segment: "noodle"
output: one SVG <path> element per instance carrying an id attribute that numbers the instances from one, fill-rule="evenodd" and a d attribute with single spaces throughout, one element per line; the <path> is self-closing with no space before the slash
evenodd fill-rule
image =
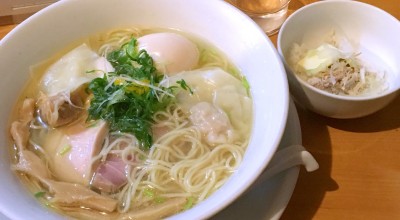
<path id="1" fill-rule="evenodd" d="M 161 121 L 159 118 L 164 118 L 163 125 L 168 125 L 170 131 L 156 140 L 148 155 L 137 147 L 135 138 L 128 139 L 125 134 L 118 138 L 103 149 L 103 151 L 98 155 L 104 158 L 110 151 L 120 154 L 126 164 L 138 166 L 129 171 L 129 182 L 116 196 L 119 200 L 120 212 L 127 212 L 132 201 L 138 206 L 146 205 L 150 199 L 143 200 L 144 191 L 150 188 L 155 190 L 159 197 L 167 198 L 178 197 L 192 197 L 197 198 L 197 203 L 203 200 L 221 186 L 233 172 L 237 169 L 241 162 L 244 152 L 246 143 L 238 144 L 221 144 L 211 149 L 201 141 L 201 135 L 197 128 L 188 125 L 189 123 L 183 114 L 179 114 L 180 110 L 175 106 L 171 106 L 167 108 L 170 111 L 160 112 L 156 115 L 155 121 Z M 133 162 L 129 157 L 136 154 L 139 155 L 137 158 L 148 156 L 142 163 Z M 128 145 L 121 151 L 117 151 L 121 143 Z"/>
<path id="2" fill-rule="evenodd" d="M 105 39 L 106 39 L 104 43 L 98 50 L 98 54 L 99 54 L 104 57 L 110 52 L 118 48 L 122 45 L 128 42 L 132 37 L 136 37 L 136 38 L 142 35 L 141 31 L 137 29 L 133 29 L 129 28 L 130 29 L 121 29 L 110 32 L 105 35 Z"/>
<path id="3" fill-rule="evenodd" d="M 192 123 L 188 113 L 178 102 L 172 102 L 164 110 L 156 112 L 152 119 L 152 125 L 154 141 L 150 149 L 143 149 L 138 139 L 133 134 L 122 132 L 110 132 L 105 138 L 99 153 L 91 158 L 90 165 L 95 167 L 109 159 L 111 155 L 122 160 L 125 166 L 125 175 L 128 182 L 115 191 L 105 192 L 93 186 L 96 174 L 90 179 L 89 188 L 108 198 L 117 200 L 117 208 L 115 213 L 99 212 L 94 216 L 118 216 L 122 218 L 129 218 L 130 213 L 143 210 L 149 207 L 160 205 L 168 201 L 173 201 L 177 198 L 186 199 L 187 203 L 185 209 L 197 204 L 205 199 L 222 186 L 241 164 L 248 143 L 249 133 L 243 138 L 236 139 L 232 142 L 210 144 L 204 140 L 206 138 L 199 127 Z M 93 37 L 88 41 L 99 43 L 98 47 L 91 43 L 99 55 L 105 57 L 112 51 L 129 42 L 132 37 L 141 37 L 147 30 L 131 29 L 120 29 Z M 50 128 L 43 122 L 41 117 L 35 117 L 30 124 L 32 132 L 29 144 L 41 154 L 49 172 L 53 172 L 48 164 L 52 161 L 44 146 L 47 135 L 53 135 L 58 131 Z M 218 67 L 226 71 L 234 69 L 230 62 L 219 53 L 200 41 L 195 40 L 200 50 L 200 60 L 197 68 Z M 121 75 L 117 76 L 109 71 L 106 75 L 110 80 L 107 88 L 121 81 L 133 83 L 162 93 L 156 98 L 161 99 L 165 96 L 175 97 L 174 95 L 148 83 Z M 72 215 L 87 218 L 93 210 L 89 207 L 53 206 L 57 209 L 64 210 Z M 46 187 L 38 181 L 31 178 L 28 182 L 40 191 L 47 191 Z M 75 104 L 71 101 L 68 93 L 63 93 L 68 103 L 75 107 Z M 87 113 L 80 115 L 79 122 L 87 118 Z M 163 81 L 168 86 L 169 79 L 166 75 Z M 90 126 L 97 126 L 98 123 L 88 122 Z M 117 94 L 112 94 L 108 99 L 113 99 Z M 79 105 L 75 108 L 83 109 Z M 234 75 L 238 72 L 230 72 Z"/>

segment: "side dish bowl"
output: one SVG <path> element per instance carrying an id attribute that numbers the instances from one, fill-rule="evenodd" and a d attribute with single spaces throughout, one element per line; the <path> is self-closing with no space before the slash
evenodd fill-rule
<path id="1" fill-rule="evenodd" d="M 8 122 L 12 109 L 23 87 L 29 78 L 29 67 L 45 60 L 72 43 L 90 35 L 116 28 L 133 26 L 177 29 L 197 36 L 213 44 L 225 54 L 246 77 L 250 86 L 253 100 L 253 124 L 250 142 L 241 166 L 219 190 L 203 202 L 188 210 L 173 216 L 172 219 L 204 219 L 211 216 L 232 202 L 252 184 L 268 164 L 277 148 L 282 136 L 286 122 L 289 101 L 287 81 L 283 65 L 273 45 L 262 31 L 253 21 L 238 10 L 223 1 L 173 0 L 166 1 L 150 0 L 84 0 L 68 0 L 58 2 L 39 12 L 20 24 L 0 42 L 0 67 L 2 71 L 2 78 L 0 85 L 3 89 L 0 97 L 3 107 L 0 112 L 1 145 L 0 152 L 0 177 L 1 181 L 0 194 L 0 211 L 12 220 L 27 219 L 59 219 L 63 217 L 40 204 L 28 191 L 10 169 L 10 142 Z"/>
<path id="2" fill-rule="evenodd" d="M 325 116 L 336 118 L 356 118 L 371 114 L 383 108 L 397 96 L 400 85 L 400 47 L 400 22 L 388 13 L 374 6 L 356 1 L 333 0 L 313 3 L 298 10 L 287 19 L 281 28 L 278 38 L 278 50 L 284 62 L 288 76 L 290 90 L 298 103 L 315 112 Z M 290 65 L 291 53 L 294 44 L 300 45 L 305 44 L 312 48 L 316 48 L 323 43 L 325 37 L 333 30 L 338 38 L 345 39 L 353 48 L 364 64 L 384 71 L 386 87 L 384 91 L 362 96 L 338 95 L 318 89 L 299 77 Z"/>

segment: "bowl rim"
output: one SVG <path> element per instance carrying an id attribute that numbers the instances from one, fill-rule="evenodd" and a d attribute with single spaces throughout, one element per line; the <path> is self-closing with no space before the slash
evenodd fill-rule
<path id="1" fill-rule="evenodd" d="M 363 2 L 356 1 L 350 0 L 330 0 L 328 1 L 319 1 L 308 4 L 297 10 L 292 14 L 288 17 L 282 25 L 279 32 L 277 42 L 278 51 L 283 62 L 285 66 L 289 71 L 285 71 L 289 74 L 293 75 L 296 79 L 302 86 L 306 87 L 310 90 L 324 96 L 327 96 L 334 99 L 348 101 L 356 101 L 360 102 L 365 101 L 379 99 L 398 92 L 400 89 L 400 81 L 397 88 L 389 88 L 379 93 L 375 94 L 355 96 L 337 95 L 317 88 L 304 81 L 301 77 L 296 74 L 288 64 L 283 53 L 281 45 L 282 41 L 282 36 L 286 26 L 300 14 L 308 12 L 308 10 L 314 10 L 312 9 L 321 5 L 339 4 L 343 4 L 356 5 L 359 7 L 364 7 L 377 12 L 381 14 L 387 19 L 389 19 L 397 23 L 400 29 L 400 21 L 389 13 L 380 8 L 370 4 Z M 400 77 L 400 73 L 396 74 Z"/>
<path id="2" fill-rule="evenodd" d="M 268 54 L 272 52 L 277 61 L 276 65 L 282 80 L 282 91 L 284 91 L 283 95 L 285 99 L 283 102 L 282 108 L 284 111 L 280 114 L 282 122 L 276 127 L 277 133 L 273 143 L 271 142 L 271 148 L 268 152 L 270 151 L 273 153 L 264 156 L 262 161 L 256 162 L 259 164 L 257 172 L 252 171 L 252 174 L 248 176 L 246 183 L 242 183 L 239 192 L 233 192 L 229 199 L 223 200 L 220 205 L 208 208 L 206 213 L 196 216 L 203 218 L 209 217 L 230 204 L 239 197 L 242 193 L 246 191 L 249 187 L 263 171 L 271 159 L 279 144 L 283 134 L 288 114 L 289 104 L 289 95 L 287 82 L 284 67 L 277 51 L 268 37 L 267 37 L 259 26 L 242 12 L 233 6 L 223 1 L 215 1 L 213 5 L 217 4 L 222 5 L 223 3 L 225 9 L 232 8 L 227 12 L 230 12 L 244 20 L 250 25 L 251 25 L 253 30 L 257 30 L 259 34 L 264 36 L 263 43 L 262 45 L 267 45 L 275 49 L 264 53 Z M 11 40 L 15 33 L 18 33 L 23 30 L 26 24 L 32 21 L 36 21 L 37 18 L 42 16 L 51 10 L 58 9 L 65 3 L 71 3 L 76 4 L 77 0 L 67 0 L 54 3 L 45 9 L 40 11 L 27 19 L 15 28 L 0 41 L 0 45 Z M 15 211 L 10 212 L 7 210 L 0 204 L 0 211 L 1 211 L 9 216 L 18 216 Z M 172 217 L 185 213 L 185 211 L 171 216 Z M 253 109 L 255 105 L 253 101 Z M 252 110 L 253 114 L 256 111 Z M 193 210 L 192 208 L 187 211 Z M 56 212 L 52 211 L 50 212 L 54 213 Z M 267 151 L 262 151 L 266 153 Z M 253 131 L 254 127 L 252 127 Z"/>

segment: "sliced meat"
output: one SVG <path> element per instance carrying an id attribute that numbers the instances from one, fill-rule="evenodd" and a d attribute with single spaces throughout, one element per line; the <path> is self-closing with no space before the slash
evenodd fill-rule
<path id="1" fill-rule="evenodd" d="M 99 121 L 92 125 L 86 123 L 84 119 L 82 119 L 73 124 L 59 129 L 53 130 L 49 134 L 43 146 L 45 150 L 52 159 L 51 169 L 58 180 L 85 185 L 89 185 L 89 183 L 93 173 L 92 166 L 92 158 L 100 152 L 103 143 L 108 133 L 108 127 L 105 121 Z"/>
<path id="2" fill-rule="evenodd" d="M 115 192 L 127 183 L 126 170 L 127 166 L 120 156 L 119 158 L 117 155 L 109 154 L 106 160 L 100 164 L 95 172 L 94 177 L 91 185 L 104 192 Z"/>
<path id="3" fill-rule="evenodd" d="M 83 206 L 88 208 L 92 208 L 97 210 L 110 212 L 115 210 L 117 204 L 116 200 L 100 195 L 79 184 L 75 184 L 55 181 L 51 180 L 48 170 L 41 159 L 36 155 L 33 152 L 25 150 L 25 151 L 20 152 L 20 159 L 18 164 L 12 166 L 13 170 L 21 172 L 33 177 L 46 186 L 49 190 L 53 197 L 50 201 L 58 204 L 58 205 L 71 207 L 72 206 L 79 207 Z"/>
<path id="4" fill-rule="evenodd" d="M 48 170 L 44 163 L 37 155 L 32 152 L 27 150 L 19 151 L 19 162 L 11 167 L 15 171 L 21 172 L 29 176 L 34 178 L 44 185 L 49 191 L 52 196 L 51 202 L 63 207 L 75 207 L 77 208 L 84 207 L 106 212 L 111 212 L 115 210 L 117 205 L 117 200 L 104 196 L 98 194 L 79 184 L 60 182 L 52 180 Z"/>
<path id="5" fill-rule="evenodd" d="M 84 109 L 84 105 L 88 95 L 85 91 L 86 86 L 83 85 L 71 93 L 62 92 L 55 95 L 49 96 L 43 93 L 40 94 L 37 104 L 39 109 L 42 120 L 52 127 L 59 127 L 67 124 L 72 122 L 77 119 Z"/>

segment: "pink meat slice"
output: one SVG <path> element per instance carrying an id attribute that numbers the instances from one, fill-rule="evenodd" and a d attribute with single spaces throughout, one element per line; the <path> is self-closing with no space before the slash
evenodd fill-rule
<path id="1" fill-rule="evenodd" d="M 49 154 L 53 156 L 52 170 L 56 178 L 59 180 L 72 183 L 77 183 L 88 186 L 93 173 L 92 158 L 100 152 L 103 143 L 108 132 L 108 127 L 105 121 L 99 121 L 94 125 L 89 125 L 83 120 L 66 127 L 54 131 L 46 141 L 45 148 L 48 149 L 52 146 L 56 146 L 56 150 Z"/>
<path id="2" fill-rule="evenodd" d="M 127 183 L 126 171 L 127 167 L 125 163 L 122 158 L 116 155 L 111 154 L 107 156 L 106 161 L 102 162 L 97 168 L 95 175 L 92 181 L 92 185 L 102 191 L 107 192 L 115 192 L 120 188 Z"/>

